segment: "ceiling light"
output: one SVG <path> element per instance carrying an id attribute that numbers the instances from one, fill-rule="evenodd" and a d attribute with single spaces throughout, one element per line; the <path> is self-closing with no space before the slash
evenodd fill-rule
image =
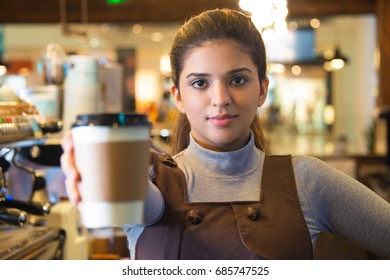
<path id="1" fill-rule="evenodd" d="M 96 38 L 92 38 L 89 43 L 92 48 L 95 48 L 99 47 L 100 43 L 100 40 Z"/>
<path id="2" fill-rule="evenodd" d="M 314 18 L 310 20 L 310 24 L 312 28 L 316 28 L 315 29 L 320 27 L 320 20 L 316 18 Z"/>
<path id="3" fill-rule="evenodd" d="M 251 17 L 254 24 L 260 31 L 264 31 L 266 29 L 274 29 L 279 37 L 286 35 L 287 31 L 287 26 L 286 19 L 288 12 L 287 4 L 287 0 L 261 0 L 263 1 L 255 0 L 240 0 L 239 4 L 242 9 L 251 13 Z"/>
<path id="4" fill-rule="evenodd" d="M 341 54 L 339 48 L 336 48 L 333 56 L 325 60 L 324 64 L 323 66 L 326 71 L 336 71 L 342 69 L 348 61 L 347 57 Z"/>
<path id="5" fill-rule="evenodd" d="M 138 24 L 134 24 L 132 27 L 132 32 L 136 34 L 137 34 L 141 33 L 143 29 L 142 25 Z"/>
<path id="6" fill-rule="evenodd" d="M 2 76 L 6 74 L 7 72 L 7 64 L 3 61 L 1 57 L 0 58 L 0 76 Z"/>
<path id="7" fill-rule="evenodd" d="M 292 65 L 291 72 L 292 74 L 296 76 L 299 76 L 301 74 L 302 70 L 300 66 L 298 65 L 294 65 L 293 67 Z"/>
<path id="8" fill-rule="evenodd" d="M 158 32 L 153 32 L 155 33 L 152 33 L 151 37 L 152 41 L 156 42 L 160 42 L 162 41 L 164 37 L 162 33 Z"/>
<path id="9" fill-rule="evenodd" d="M 7 67 L 4 65 L 0 65 L 0 76 L 5 75 L 7 71 Z"/>

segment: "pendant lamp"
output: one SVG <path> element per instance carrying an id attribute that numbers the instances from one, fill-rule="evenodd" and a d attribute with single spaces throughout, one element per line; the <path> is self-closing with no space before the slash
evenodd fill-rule
<path id="1" fill-rule="evenodd" d="M 326 59 L 323 66 L 326 71 L 336 71 L 342 69 L 348 61 L 348 58 L 342 54 L 339 48 L 337 47 L 336 46 L 334 53 L 334 55 L 328 59 Z"/>

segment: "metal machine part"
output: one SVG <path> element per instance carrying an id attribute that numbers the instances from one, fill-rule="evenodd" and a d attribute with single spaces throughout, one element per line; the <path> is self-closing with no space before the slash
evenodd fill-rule
<path id="1" fill-rule="evenodd" d="M 41 227 L 26 225 L 22 227 L 8 226 L 0 227 L 0 260 L 10 259 L 11 260 L 19 260 L 38 259 L 42 260 L 59 259 L 63 259 L 63 250 L 65 239 L 65 232 L 62 230 L 57 228 Z"/>
<path id="2" fill-rule="evenodd" d="M 23 140 L 36 137 L 39 132 L 40 128 L 35 126 L 39 123 L 35 120 L 39 117 L 39 113 L 36 109 L 34 105 L 26 102 L 0 102 L 0 143 L 6 143 L 10 142 Z"/>
<path id="3" fill-rule="evenodd" d="M 1 221 L 8 224 L 17 225 L 22 225 L 27 222 L 27 213 L 24 211 L 17 209 L 13 208 L 9 208 L 1 207 L 0 210 L 0 221 Z"/>

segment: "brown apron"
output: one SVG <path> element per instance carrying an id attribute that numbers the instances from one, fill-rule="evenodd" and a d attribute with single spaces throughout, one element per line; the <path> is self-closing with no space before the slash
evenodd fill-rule
<path id="1" fill-rule="evenodd" d="M 155 183 L 161 191 L 165 200 L 165 208 L 161 219 L 156 223 L 145 228 L 137 242 L 136 249 L 136 259 L 301 259 L 312 259 L 312 245 L 310 235 L 300 205 L 297 193 L 291 160 L 291 156 L 266 156 L 263 169 L 260 199 L 246 202 L 206 203 L 186 203 L 186 180 L 184 174 L 169 155 L 162 155 L 160 163 L 155 166 Z"/>

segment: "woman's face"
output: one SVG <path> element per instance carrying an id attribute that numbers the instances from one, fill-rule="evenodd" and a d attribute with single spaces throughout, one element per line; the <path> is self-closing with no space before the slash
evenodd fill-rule
<path id="1" fill-rule="evenodd" d="M 257 108 L 263 104 L 266 98 L 268 86 L 268 79 L 259 82 L 257 68 L 245 50 L 237 44 L 229 41 L 222 41 L 209 43 L 191 50 L 185 58 L 182 71 L 179 78 L 180 93 L 174 86 L 171 91 L 175 98 L 176 105 L 180 112 L 186 115 L 191 125 L 191 133 L 195 140 L 201 145 L 206 148 L 218 151 L 229 151 L 238 149 L 246 145 L 250 131 L 250 126 L 255 117 Z"/>

